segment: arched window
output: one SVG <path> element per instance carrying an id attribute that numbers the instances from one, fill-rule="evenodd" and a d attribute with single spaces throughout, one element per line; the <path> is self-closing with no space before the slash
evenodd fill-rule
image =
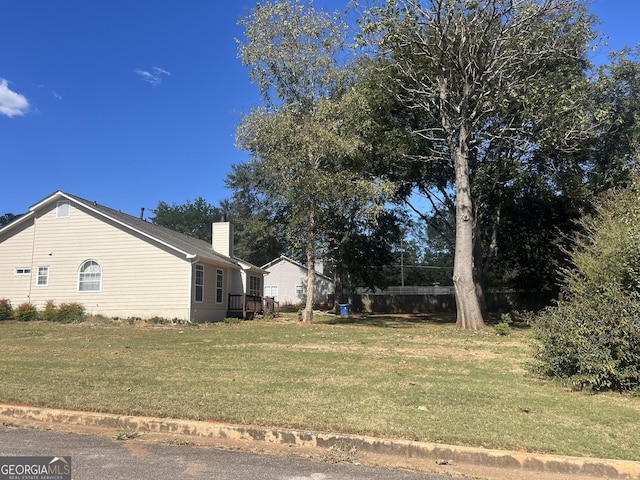
<path id="1" fill-rule="evenodd" d="M 97 292 L 101 291 L 102 270 L 100 264 L 94 260 L 87 260 L 80 266 L 78 274 L 78 292 Z"/>

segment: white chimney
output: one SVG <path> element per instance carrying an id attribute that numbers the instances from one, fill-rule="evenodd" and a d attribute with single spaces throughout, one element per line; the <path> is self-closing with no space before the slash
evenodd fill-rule
<path id="1" fill-rule="evenodd" d="M 229 257 L 233 257 L 233 250 L 234 232 L 233 225 L 229 222 L 217 222 L 212 224 L 212 247 L 215 252 Z"/>

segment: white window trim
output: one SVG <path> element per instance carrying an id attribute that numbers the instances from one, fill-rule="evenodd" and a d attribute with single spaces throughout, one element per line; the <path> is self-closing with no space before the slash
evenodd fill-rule
<path id="1" fill-rule="evenodd" d="M 203 303 L 205 295 L 204 294 L 205 288 L 204 290 L 205 282 L 205 272 L 204 265 L 198 264 L 195 265 L 194 274 L 195 278 L 194 279 L 194 301 L 197 303 Z M 198 283 L 198 271 L 202 272 L 201 283 Z M 201 288 L 201 298 L 202 299 L 198 300 L 198 288 Z"/>
<path id="2" fill-rule="evenodd" d="M 215 299 L 217 304 L 221 304 L 224 303 L 224 270 L 217 268 L 216 271 L 216 295 Z"/>
<path id="3" fill-rule="evenodd" d="M 36 285 L 38 287 L 48 287 L 49 285 L 49 278 L 50 270 L 49 266 L 38 266 L 37 268 Z M 44 278 L 45 282 L 44 283 L 40 283 L 40 278 Z M 43 274 L 41 274 L 41 270 L 43 270 L 47 273 Z"/>
<path id="4" fill-rule="evenodd" d="M 254 275 L 250 275 L 249 280 L 249 295 L 258 296 L 263 296 L 262 281 L 262 277 Z M 257 288 L 255 287 L 257 283 Z"/>
<path id="5" fill-rule="evenodd" d="M 265 285 L 264 288 L 264 296 L 273 298 L 276 301 L 278 301 L 278 290 L 279 290 L 277 285 Z"/>
<path id="6" fill-rule="evenodd" d="M 94 259 L 88 259 L 83 261 L 78 268 L 77 283 L 77 292 L 82 294 L 99 293 L 102 291 L 103 277 L 103 269 L 101 263 Z M 81 270 L 83 266 L 89 262 L 95 262 L 100 269 L 100 273 L 99 286 L 97 290 L 80 290 L 80 280 Z"/>
<path id="7" fill-rule="evenodd" d="M 31 273 L 31 267 L 15 267 L 14 270 L 14 275 L 20 276 L 24 276 L 32 274 Z"/>

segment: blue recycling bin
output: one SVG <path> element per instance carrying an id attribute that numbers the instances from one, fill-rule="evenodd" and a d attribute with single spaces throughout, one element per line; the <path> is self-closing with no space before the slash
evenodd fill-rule
<path id="1" fill-rule="evenodd" d="M 344 318 L 349 317 L 350 315 L 350 304 L 339 304 L 340 310 L 340 316 Z"/>

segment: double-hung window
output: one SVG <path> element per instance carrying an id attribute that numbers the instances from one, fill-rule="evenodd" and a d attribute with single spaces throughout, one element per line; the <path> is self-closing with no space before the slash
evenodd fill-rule
<path id="1" fill-rule="evenodd" d="M 216 272 L 216 303 L 222 303 L 223 301 L 223 297 L 224 275 L 224 271 L 221 269 L 217 269 Z"/>
<path id="2" fill-rule="evenodd" d="M 278 301 L 278 286 L 276 285 L 265 285 L 264 289 L 264 293 L 265 297 L 270 297 L 274 299 L 276 301 Z"/>
<path id="3" fill-rule="evenodd" d="M 48 265 L 43 267 L 38 267 L 38 271 L 36 285 L 39 286 L 48 286 L 49 278 L 49 269 Z"/>
<path id="4" fill-rule="evenodd" d="M 249 281 L 249 294 L 255 296 L 262 296 L 261 279 L 261 277 L 257 276 L 250 276 Z"/>
<path id="5" fill-rule="evenodd" d="M 204 265 L 195 265 L 195 302 L 204 302 Z"/>

